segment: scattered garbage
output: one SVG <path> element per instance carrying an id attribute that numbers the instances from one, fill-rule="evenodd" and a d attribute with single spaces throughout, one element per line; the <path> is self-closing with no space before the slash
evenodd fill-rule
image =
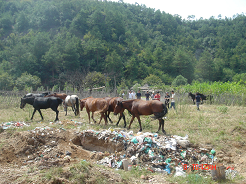
<path id="1" fill-rule="evenodd" d="M 59 121 L 61 128 L 54 128 L 47 126 L 40 126 L 28 131 L 26 140 L 27 146 L 14 155 L 20 156 L 25 155 L 29 158 L 23 161 L 24 164 L 30 164 L 39 163 L 39 167 L 45 167 L 67 163 L 71 161 L 75 157 L 80 155 L 82 150 L 88 150 L 88 159 L 95 159 L 100 164 L 117 169 L 123 169 L 129 171 L 136 167 L 141 167 L 153 172 L 164 174 L 172 174 L 176 177 L 180 176 L 185 177 L 187 173 L 195 171 L 211 176 L 214 180 L 227 178 L 232 179 L 238 174 L 233 167 L 226 168 L 217 161 L 217 157 L 223 157 L 210 146 L 199 147 L 191 144 L 188 139 L 188 135 L 183 137 L 175 135 L 171 136 L 160 135 L 156 133 L 144 132 L 139 132 L 135 134 L 131 131 L 110 128 L 106 130 L 97 131 L 92 129 L 88 130 L 67 130 L 63 128 L 64 122 Z M 15 127 L 30 126 L 26 122 L 8 122 L 2 124 L 3 129 L 7 129 L 6 127 Z M 64 141 L 70 142 L 68 147 L 57 146 Z M 80 123 L 72 120 L 66 122 L 75 125 L 84 125 Z M 69 131 L 73 131 L 73 137 L 66 137 Z M 212 170 L 213 166 L 217 169 Z M 7 151 L 7 148 L 2 151 Z"/>

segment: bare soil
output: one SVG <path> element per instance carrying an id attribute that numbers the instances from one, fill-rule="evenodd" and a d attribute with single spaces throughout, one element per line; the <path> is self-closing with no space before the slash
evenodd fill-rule
<path id="1" fill-rule="evenodd" d="M 114 169 L 99 167 L 96 164 L 99 159 L 104 155 L 97 155 L 92 151 L 97 151 L 97 147 L 101 149 L 104 148 L 103 152 L 113 153 L 123 145 L 104 145 L 100 142 L 95 143 L 97 140 L 90 139 L 94 142 L 92 148 L 90 145 L 90 141 L 84 143 L 84 148 L 81 144 L 81 139 L 77 138 L 81 131 L 81 127 L 71 126 L 71 128 L 60 128 L 56 126 L 49 126 L 49 120 L 40 127 L 49 127 L 44 130 L 36 128 L 26 131 L 20 131 L 8 129 L 1 132 L 0 135 L 0 183 L 75 183 L 69 179 L 69 168 L 83 160 L 85 160 L 90 163 L 90 172 L 85 178 L 86 183 L 100 183 L 99 178 L 103 178 L 108 183 L 171 183 L 166 180 L 167 176 L 162 174 L 155 175 L 151 174 L 145 176 L 141 178 L 134 178 L 130 181 L 126 180 L 119 174 L 114 171 Z M 246 183 L 246 146 L 245 142 L 246 138 L 245 120 L 239 120 L 244 125 L 240 126 L 232 126 L 225 131 L 225 134 L 230 134 L 234 139 L 219 139 L 222 148 L 216 150 L 216 154 L 218 161 L 222 163 L 227 167 L 232 166 L 243 178 L 237 183 Z M 62 173 L 60 178 L 51 178 L 47 177 L 47 172 L 53 168 L 62 168 Z M 196 147 L 202 147 L 211 146 L 210 141 L 200 139 L 200 143 L 196 143 Z M 166 123 L 166 129 L 171 130 L 178 125 L 170 121 L 170 124 Z M 55 114 L 51 111 L 47 111 L 42 114 L 49 113 L 51 115 L 45 115 L 48 120 L 47 116 L 52 120 Z M 77 119 L 78 120 L 88 123 L 85 114 L 78 118 Z M 209 116 L 213 116 L 214 109 L 210 111 L 206 110 Z M 228 118 L 233 118 L 231 114 L 227 115 L 222 115 Z M 244 117 L 246 111 L 244 107 L 242 111 Z M 37 121 L 39 118 L 39 113 L 35 115 Z M 71 118 L 76 119 L 76 118 L 72 116 L 72 112 L 70 110 Z M 64 118 L 61 111 L 60 119 Z M 196 126 L 190 128 L 196 130 Z M 26 120 L 21 117 L 21 121 Z M 224 126 L 220 126 L 222 131 Z M 205 110 L 206 106 L 202 106 Z M 172 111 L 171 114 L 170 120 L 172 117 Z M 135 122 L 137 128 L 137 122 Z"/>

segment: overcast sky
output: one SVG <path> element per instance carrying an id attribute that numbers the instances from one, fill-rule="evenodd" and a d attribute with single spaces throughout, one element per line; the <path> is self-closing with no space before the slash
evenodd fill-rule
<path id="1" fill-rule="evenodd" d="M 145 4 L 147 6 L 145 7 L 155 8 L 155 10 L 161 9 L 160 10 L 173 15 L 177 14 L 181 16 L 183 19 L 188 19 L 186 18 L 190 15 L 195 15 L 196 20 L 197 19 L 201 19 L 199 18 L 203 17 L 203 19 L 208 19 L 212 16 L 213 16 L 218 19 L 218 15 L 221 14 L 222 18 L 229 17 L 233 18 L 233 15 L 245 13 L 243 14 L 246 14 L 246 0 L 191 0 L 123 0 L 124 3 L 128 3 L 133 4 L 136 2 L 141 5 Z M 107 0 L 109 1 L 113 1 L 118 2 L 118 0 Z"/>

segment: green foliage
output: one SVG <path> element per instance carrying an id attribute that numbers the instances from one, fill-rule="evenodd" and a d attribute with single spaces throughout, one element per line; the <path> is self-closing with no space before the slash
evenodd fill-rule
<path id="1" fill-rule="evenodd" d="M 22 74 L 15 82 L 16 87 L 20 90 L 22 90 L 27 87 L 33 87 L 31 88 L 36 89 L 40 84 L 41 86 L 41 81 L 39 77 L 29 74 L 26 72 Z"/>
<path id="2" fill-rule="evenodd" d="M 172 86 L 177 86 L 186 85 L 187 83 L 187 79 L 185 78 L 181 75 L 177 76 L 174 80 L 173 79 Z"/>
<path id="3" fill-rule="evenodd" d="M 120 85 L 123 78 L 127 86 L 133 86 L 136 82 L 140 84 L 151 83 L 148 85 L 170 85 L 177 76 L 182 75 L 190 85 L 194 79 L 200 82 L 229 81 L 244 83 L 243 75 L 246 71 L 246 42 L 244 37 L 246 33 L 245 24 L 246 18 L 244 14 L 235 16 L 233 19 L 229 18 L 224 19 L 194 20 L 194 16 L 189 16 L 188 20 L 149 8 L 144 5 L 135 5 L 121 2 L 101 1 L 74 1 L 41 0 L 37 1 L 2 1 L 0 8 L 0 71 L 3 79 L 3 72 L 7 73 L 15 80 L 25 72 L 40 78 L 42 85 L 51 87 L 57 84 L 63 88 L 66 81 L 71 83 L 71 77 L 67 74 L 78 71 L 84 74 L 98 72 L 105 74 L 110 78 L 107 87 L 115 87 Z M 84 84 L 82 79 L 71 86 L 75 88 L 83 88 Z M 0 85 L 0 89 L 12 90 L 15 85 Z M 64 72 L 63 79 L 59 79 Z"/>
<path id="4" fill-rule="evenodd" d="M 220 112 L 224 114 L 227 113 L 228 108 L 225 106 L 220 106 L 216 108 L 220 111 L 218 112 Z"/>
<path id="5" fill-rule="evenodd" d="M 102 73 L 98 72 L 90 72 L 92 73 L 88 73 L 85 79 L 85 87 L 88 87 L 90 89 L 103 86 L 105 85 L 106 78 Z"/>
<path id="6" fill-rule="evenodd" d="M 151 74 L 143 80 L 142 85 L 148 84 L 150 86 L 154 86 L 163 84 L 162 83 L 162 81 L 158 76 Z"/>

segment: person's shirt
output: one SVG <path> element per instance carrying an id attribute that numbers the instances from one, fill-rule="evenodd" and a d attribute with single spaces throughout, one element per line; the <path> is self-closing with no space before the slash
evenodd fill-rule
<path id="1" fill-rule="evenodd" d="M 152 94 L 151 97 L 153 101 L 155 94 Z"/>
<path id="2" fill-rule="evenodd" d="M 149 100 L 150 95 L 151 94 L 147 93 L 144 95 L 146 96 L 146 100 Z"/>
<path id="3" fill-rule="evenodd" d="M 136 93 L 137 99 L 141 99 L 141 93 L 137 93 L 137 95 Z"/>
<path id="4" fill-rule="evenodd" d="M 132 93 L 129 93 L 129 99 L 133 99 Z"/>
<path id="5" fill-rule="evenodd" d="M 166 95 L 165 97 L 165 101 L 168 103 L 170 100 L 170 95 Z"/>
<path id="6" fill-rule="evenodd" d="M 158 94 L 157 93 L 154 97 L 155 100 L 159 100 L 160 102 L 160 95 Z"/>
<path id="7" fill-rule="evenodd" d="M 175 93 L 173 93 L 171 97 L 171 102 L 175 102 Z"/>
<path id="8" fill-rule="evenodd" d="M 132 92 L 132 99 L 136 99 L 136 93 L 134 92 Z"/>
<path id="9" fill-rule="evenodd" d="M 201 95 L 196 95 L 195 100 L 196 98 L 196 102 L 200 102 L 201 97 L 199 96 Z"/>

